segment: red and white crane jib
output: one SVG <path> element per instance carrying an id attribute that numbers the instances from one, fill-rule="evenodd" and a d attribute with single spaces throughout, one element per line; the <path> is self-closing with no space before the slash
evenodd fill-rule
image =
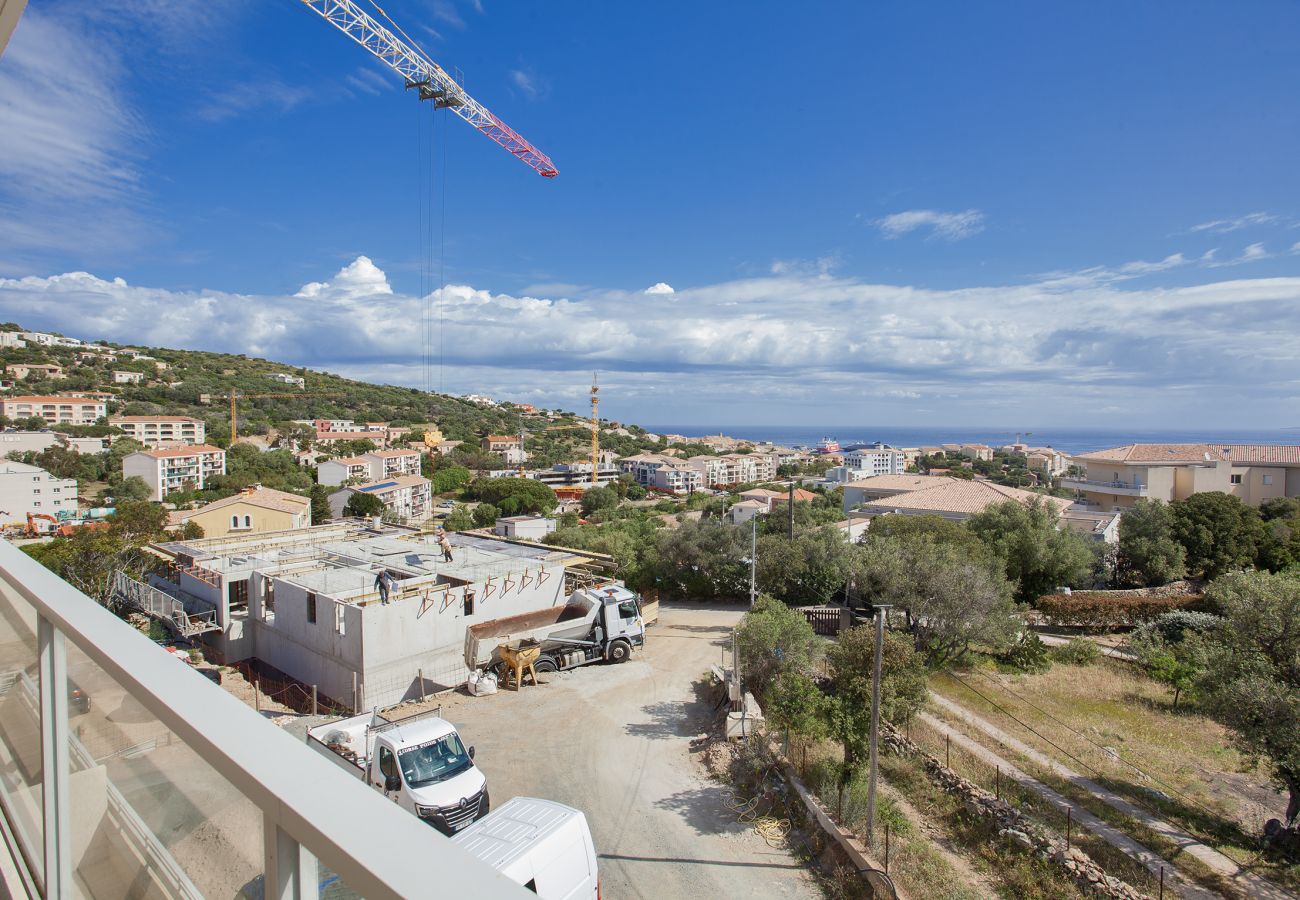
<path id="1" fill-rule="evenodd" d="M 306 5 L 406 79 L 407 87 L 419 87 L 422 97 L 447 108 L 544 177 L 554 178 L 559 172 L 548 157 L 466 93 L 462 86 L 446 71 L 422 52 L 403 41 L 350 0 L 300 0 Z"/>

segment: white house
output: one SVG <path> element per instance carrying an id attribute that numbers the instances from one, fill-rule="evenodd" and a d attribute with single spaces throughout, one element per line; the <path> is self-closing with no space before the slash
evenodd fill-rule
<path id="1" fill-rule="evenodd" d="M 387 512 L 401 521 L 423 522 L 432 511 L 432 493 L 429 479 L 416 475 L 398 475 L 379 480 L 347 487 L 330 495 L 329 502 L 332 516 L 342 518 L 348 502 L 354 494 L 362 493 L 377 497 L 384 505 Z"/>
<path id="2" fill-rule="evenodd" d="M 556 519 L 540 516 L 524 515 L 498 518 L 494 527 L 495 534 L 508 538 L 534 541 L 538 541 L 556 530 L 557 524 Z"/>
<path id="3" fill-rule="evenodd" d="M 113 382 L 119 384 L 138 384 L 143 382 L 145 375 L 140 372 L 115 370 L 112 373 Z"/>
<path id="4" fill-rule="evenodd" d="M 412 450 L 389 450 L 385 451 L 371 451 L 356 457 L 345 457 L 321 462 L 317 468 L 317 483 L 330 486 L 341 485 L 351 480 L 358 479 L 369 481 L 377 481 L 400 475 L 419 475 L 421 469 L 419 452 Z"/>
<path id="5" fill-rule="evenodd" d="M 206 426 L 203 420 L 182 416 L 157 416 L 133 415 L 131 416 L 114 416 L 109 419 L 109 424 L 122 430 L 124 436 L 131 438 L 150 448 L 174 444 L 189 445 L 200 445 L 206 441 Z"/>

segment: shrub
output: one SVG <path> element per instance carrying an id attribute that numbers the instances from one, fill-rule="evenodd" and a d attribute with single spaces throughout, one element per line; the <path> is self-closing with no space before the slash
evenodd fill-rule
<path id="1" fill-rule="evenodd" d="M 1188 633 L 1205 633 L 1217 627 L 1223 621 L 1220 617 L 1210 613 L 1181 609 L 1162 614 L 1138 627 L 1131 636 L 1131 642 L 1136 643 L 1158 639 L 1166 643 L 1180 643 Z"/>
<path id="2" fill-rule="evenodd" d="M 1065 645 L 1052 648 L 1050 652 L 1051 658 L 1059 663 L 1082 666 L 1092 664 L 1100 656 L 1100 650 L 1095 642 L 1082 638 L 1076 638 L 1071 640 Z"/>
<path id="3" fill-rule="evenodd" d="M 1026 631 L 1015 645 L 1003 655 L 1003 661 L 1016 670 L 1029 673 L 1040 673 L 1051 669 L 1052 661 L 1047 646 L 1035 632 Z"/>
<path id="4" fill-rule="evenodd" d="M 1041 597 L 1036 608 L 1053 625 L 1109 629 L 1135 625 L 1171 611 L 1186 607 L 1198 598 L 1187 595 L 1162 596 L 1083 591 L 1066 594 L 1054 594 Z"/>

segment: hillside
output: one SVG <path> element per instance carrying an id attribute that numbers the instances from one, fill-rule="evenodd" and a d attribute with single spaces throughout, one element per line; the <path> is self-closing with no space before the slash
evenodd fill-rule
<path id="1" fill-rule="evenodd" d="M 64 367 L 64 379 L 29 378 L 16 383 L 8 393 L 47 393 L 70 390 L 92 390 L 112 392 L 122 399 L 113 414 L 142 415 L 159 414 L 191 416 L 205 420 L 209 442 L 224 447 L 229 444 L 229 406 L 225 399 L 232 390 L 250 398 L 238 402 L 240 436 L 265 434 L 273 429 L 284 430 L 292 421 L 316 418 L 350 419 L 360 422 L 385 421 L 397 426 L 435 422 L 447 439 L 477 444 L 484 435 L 529 433 L 527 447 L 539 465 L 588 457 L 589 440 L 583 428 L 545 431 L 563 424 L 583 425 L 576 415 L 558 410 L 529 413 L 507 402 L 501 406 L 481 406 L 457 397 L 400 386 L 375 384 L 255 357 L 157 347 L 135 347 L 153 360 L 135 360 L 125 355 L 93 357 L 79 349 L 29 344 L 26 348 L 0 348 L 0 363 L 58 364 Z M 610 434 L 602 437 L 602 446 L 620 453 L 631 453 L 654 444 L 643 439 Z M 114 384 L 113 371 L 141 372 L 146 380 L 140 384 Z M 277 373 L 303 377 L 306 385 L 301 389 L 272 380 Z M 21 326 L 7 322 L 0 330 L 21 331 Z M 101 346 L 122 350 L 124 346 L 102 341 Z M 255 394 L 285 394 L 290 396 L 257 398 Z"/>

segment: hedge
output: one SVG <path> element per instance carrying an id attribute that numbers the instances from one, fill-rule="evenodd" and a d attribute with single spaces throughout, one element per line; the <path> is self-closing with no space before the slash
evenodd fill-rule
<path id="1" fill-rule="evenodd" d="M 1036 609 L 1050 624 L 1108 629 L 1135 625 L 1170 611 L 1183 608 L 1193 604 L 1200 598 L 1194 595 L 1158 596 L 1086 591 L 1067 594 L 1054 594 L 1040 597 Z"/>

